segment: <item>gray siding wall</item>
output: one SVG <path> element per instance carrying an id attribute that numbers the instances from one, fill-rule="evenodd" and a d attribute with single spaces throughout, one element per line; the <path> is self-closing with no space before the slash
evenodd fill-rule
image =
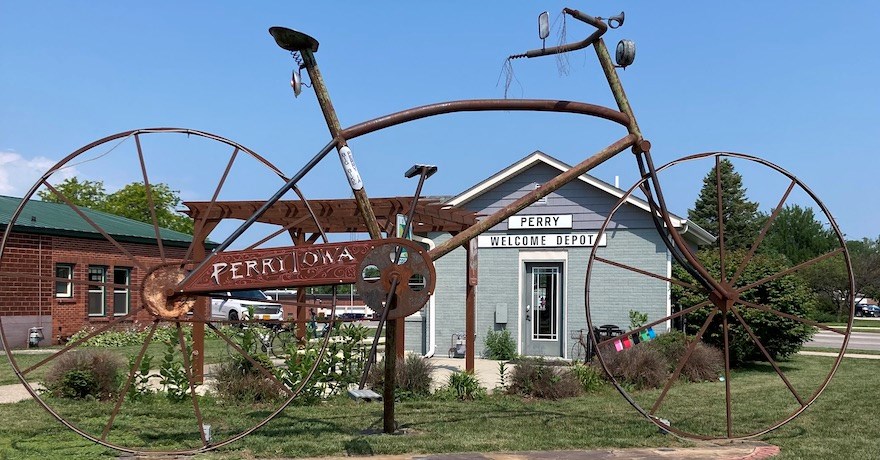
<path id="1" fill-rule="evenodd" d="M 546 204 L 536 203 L 525 209 L 519 214 L 573 214 L 573 230 L 594 230 L 599 229 L 618 199 L 601 190 L 594 188 L 576 179 L 548 195 Z M 543 184 L 559 174 L 559 170 L 542 163 L 530 168 L 476 197 L 463 205 L 468 209 L 487 215 L 492 213 L 511 203 L 534 189 L 536 184 Z M 651 226 L 649 213 L 632 205 L 626 205 L 616 212 L 614 225 L 618 228 L 646 228 Z M 494 232 L 507 231 L 507 222 L 503 221 L 490 230 Z M 524 230 L 514 230 L 524 232 L 532 232 Z"/>
<path id="2" fill-rule="evenodd" d="M 571 331 L 587 327 L 585 285 L 587 265 L 591 248 L 495 249 L 479 249 L 479 283 L 477 289 L 476 356 L 484 355 L 486 333 L 491 330 L 508 329 L 518 344 L 522 346 L 520 325 L 522 289 L 521 279 L 524 268 L 520 262 L 520 253 L 551 251 L 566 255 L 564 290 L 564 320 L 561 331 L 563 355 L 567 357 L 573 341 L 570 337 Z M 590 286 L 590 312 L 594 325 L 615 324 L 628 330 L 630 309 L 648 313 L 649 321 L 665 316 L 667 311 L 668 285 L 663 281 L 597 262 Z M 607 233 L 607 246 L 599 249 L 598 255 L 667 277 L 669 255 L 652 225 L 648 213 L 634 206 L 627 205 L 616 213 L 615 221 Z M 437 284 L 435 292 L 437 355 L 445 355 L 451 343 L 452 334 L 464 332 L 466 267 L 465 250 L 459 247 L 436 262 Z M 573 228 L 543 231 L 549 233 L 566 233 L 598 229 L 616 202 L 616 197 L 576 180 L 549 195 L 547 204 L 534 204 L 519 214 L 573 214 Z M 555 168 L 541 164 L 533 167 L 486 192 L 465 204 L 467 208 L 482 214 L 490 214 L 558 174 Z M 539 229 L 509 230 L 505 221 L 491 229 L 490 233 L 542 233 Z M 433 233 L 427 236 L 438 244 L 450 238 L 448 234 Z M 496 322 L 496 311 L 503 311 L 507 317 L 507 324 Z M 666 326 L 654 328 L 661 333 Z M 531 260 L 533 254 L 525 254 Z"/>

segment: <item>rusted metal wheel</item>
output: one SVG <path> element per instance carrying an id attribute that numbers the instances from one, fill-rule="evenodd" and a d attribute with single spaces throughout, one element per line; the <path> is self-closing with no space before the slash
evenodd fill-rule
<path id="1" fill-rule="evenodd" d="M 206 132 L 171 127 L 121 132 L 84 146 L 56 164 L 24 196 L 23 204 L 42 196 L 56 200 L 59 204 L 28 204 L 15 210 L 0 242 L 0 333 L 5 351 L 18 344 L 24 321 L 43 320 L 45 336 L 68 341 L 65 346 L 49 347 L 45 354 L 7 354 L 13 370 L 34 399 L 64 425 L 96 443 L 125 452 L 191 453 L 209 450 L 232 442 L 266 424 L 299 395 L 320 362 L 319 357 L 306 373 L 286 374 L 283 361 L 245 352 L 241 336 L 261 327 L 237 316 L 211 317 L 211 294 L 175 295 L 175 287 L 231 230 L 218 223 L 228 210 L 218 201 L 266 198 L 288 179 L 274 165 L 244 146 Z M 140 343 L 116 348 L 100 347 L 107 353 L 99 359 L 120 364 L 121 383 L 95 398 L 71 399 L 41 389 L 49 374 L 73 368 L 71 363 L 91 355 L 86 342 L 104 332 L 134 328 L 143 330 Z M 76 178 L 80 183 L 101 181 L 109 188 L 138 181 L 146 191 L 148 223 L 139 225 L 74 204 L 78 197 L 58 187 L 66 178 Z M 169 190 L 177 191 L 184 201 L 208 202 L 206 215 L 194 219 L 193 236 L 163 228 L 163 208 L 156 205 Z M 247 368 L 258 390 L 245 394 L 246 388 L 220 390 L 222 366 Z M 235 249 L 274 245 L 265 236 L 275 229 L 257 225 L 234 240 Z M 202 356 L 195 351 L 191 340 L 203 327 L 209 337 Z M 323 355 L 331 334 L 312 344 Z M 295 326 L 285 317 L 273 324 L 289 329 Z M 92 332 L 69 338 L 81 326 Z M 246 347 L 263 351 L 272 345 Z M 65 314 L 80 322 L 72 326 Z M 84 303 L 88 306 L 89 318 L 85 319 Z M 335 302 L 328 307 L 333 318 Z M 289 238 L 280 245 L 291 245 Z"/>
<path id="2" fill-rule="evenodd" d="M 686 203 L 666 203 L 671 212 L 686 213 L 702 187 L 713 188 L 714 228 L 705 228 L 703 234 L 684 218 L 658 212 L 659 197 L 651 193 L 656 185 L 649 177 L 639 181 L 617 202 L 600 229 L 600 238 L 606 238 L 607 246 L 594 246 L 589 260 L 586 285 L 586 313 L 589 326 L 608 320 L 607 311 L 634 310 L 650 314 L 646 323 L 617 337 L 600 336 L 597 340 L 598 360 L 622 395 L 634 408 L 662 429 L 691 439 L 738 439 L 759 436 L 792 420 L 817 399 L 837 370 L 849 340 L 853 310 L 853 277 L 844 237 L 823 203 L 796 176 L 769 162 L 743 154 L 715 152 L 681 158 L 656 169 L 660 184 L 691 192 Z M 759 209 L 767 214 L 760 228 L 744 229 L 742 223 L 728 220 L 722 172 L 732 164 L 746 188 L 772 196 L 772 202 L 762 203 Z M 821 223 L 822 244 L 791 258 L 769 253 L 767 241 L 784 241 L 791 236 L 779 216 L 780 212 L 811 210 L 816 221 Z M 828 334 L 840 339 L 831 356 L 810 358 L 820 363 L 821 371 L 786 361 L 791 351 L 770 335 L 797 334 L 807 331 Z M 848 318 L 846 328 L 830 328 L 807 318 L 811 294 L 805 291 L 803 281 L 823 279 Z M 614 231 L 624 225 L 627 235 L 643 235 L 645 248 L 663 247 L 665 236 L 683 260 L 658 261 L 654 266 L 638 266 L 621 251 L 609 248 L 641 243 Z M 669 305 L 643 305 L 636 296 L 590 290 L 591 285 L 644 286 L 646 295 L 672 293 Z M 641 388 L 637 377 L 625 378 L 620 363 L 638 363 L 642 377 L 654 374 L 654 388 Z M 650 210 L 665 230 L 659 235 L 650 217 L 639 220 L 635 208 Z M 684 331 L 688 338 L 675 342 L 663 333 L 672 330 Z M 701 177 L 709 171 L 716 180 L 704 182 Z M 711 366 L 713 349 L 722 358 Z M 694 241 L 702 238 L 705 245 L 698 249 Z"/>

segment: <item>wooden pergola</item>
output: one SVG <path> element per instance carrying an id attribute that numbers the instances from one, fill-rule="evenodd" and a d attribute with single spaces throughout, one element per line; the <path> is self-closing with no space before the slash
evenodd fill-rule
<path id="1" fill-rule="evenodd" d="M 336 233 L 367 233 L 367 224 L 358 210 L 355 198 L 347 199 L 281 200 L 265 211 L 257 222 L 278 226 L 277 230 L 244 249 L 252 249 L 287 232 L 294 246 L 315 244 L 325 235 Z M 186 201 L 184 213 L 193 218 L 196 223 L 194 238 L 202 243 L 222 220 L 246 220 L 264 205 L 264 201 Z M 449 206 L 435 198 L 421 198 L 415 206 L 412 228 L 414 234 L 433 232 L 447 232 L 453 235 L 475 224 L 478 216 L 473 212 Z M 413 196 L 369 199 L 379 225 L 387 235 L 394 236 L 398 214 L 409 215 L 413 202 Z M 402 318 L 397 320 L 395 345 L 397 356 L 404 356 L 404 327 Z M 302 308 L 297 308 L 294 318 L 298 325 L 298 334 L 304 334 L 305 322 L 300 316 Z M 205 258 L 204 244 L 195 244 L 198 253 L 194 254 L 195 261 Z M 194 328 L 194 340 L 203 342 L 203 327 Z M 296 305 L 305 305 L 305 290 L 298 290 Z M 473 341 L 468 346 L 468 363 L 473 367 Z M 200 370 L 202 363 L 195 362 L 193 367 Z M 468 317 L 472 316 L 473 305 L 469 305 Z M 473 291 L 473 286 L 468 282 L 468 292 Z M 208 305 L 201 306 L 207 311 Z"/>

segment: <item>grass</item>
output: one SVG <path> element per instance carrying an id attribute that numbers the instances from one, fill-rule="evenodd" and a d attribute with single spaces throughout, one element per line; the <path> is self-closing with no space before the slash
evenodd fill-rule
<path id="1" fill-rule="evenodd" d="M 19 369 L 23 371 L 31 366 L 36 364 L 61 348 L 59 345 L 52 347 L 44 347 L 39 349 L 47 352 L 34 354 L 13 353 Z M 208 364 L 219 362 L 226 353 L 226 343 L 218 338 L 205 340 L 205 360 Z M 2 360 L 3 364 L 0 368 L 0 385 L 20 383 L 9 364 L 7 358 L 3 355 Z M 163 344 L 154 342 L 148 346 L 147 353 L 153 356 L 154 367 L 158 366 L 167 346 Z M 128 356 L 135 356 L 139 353 L 141 345 L 108 349 L 116 353 L 126 362 Z M 36 369 L 27 375 L 30 382 L 40 381 L 51 366 L 51 362 Z"/>
<path id="2" fill-rule="evenodd" d="M 654 426 L 642 418 L 608 385 L 601 390 L 583 397 L 556 401 L 523 400 L 511 397 L 493 397 L 477 402 L 454 402 L 429 399 L 403 402 L 397 405 L 397 421 L 409 434 L 396 436 L 365 434 L 364 430 L 381 428 L 382 405 L 352 402 L 342 398 L 314 406 L 290 407 L 258 431 L 216 452 L 198 456 L 206 459 L 302 457 L 308 456 L 578 449 L 621 447 L 689 446 L 674 437 L 659 434 Z M 880 450 L 880 433 L 874 414 L 880 360 L 845 359 L 831 384 L 815 404 L 789 424 L 759 439 L 782 447 L 781 459 L 838 458 L 868 459 Z M 119 454 L 96 446 L 59 424 L 32 401 L 0 406 L 0 458 L 78 458 L 115 457 Z M 178 415 L 180 410 L 193 407 L 170 402 L 158 397 L 152 404 L 134 404 L 131 412 L 147 421 L 141 430 L 131 424 L 110 437 L 124 443 L 123 437 L 141 436 L 141 440 L 161 440 L 174 444 L 179 436 L 192 438 L 195 426 Z M 771 419 L 790 405 L 791 397 L 764 365 L 755 365 L 734 375 L 737 382 L 749 381 L 744 396 L 753 398 L 752 411 L 737 409 L 735 419 Z M 723 424 L 710 402 L 721 384 L 715 383 L 681 385 L 682 391 L 670 394 L 667 404 L 675 426 Z M 828 371 L 832 358 L 799 356 L 781 364 L 799 392 L 808 386 L 805 382 Z M 266 414 L 266 408 L 252 407 L 246 412 L 206 401 L 202 409 L 208 419 L 224 421 L 216 430 L 233 429 Z M 59 403 L 60 411 L 85 419 L 84 426 L 102 426 L 106 419 L 96 402 Z M 692 420 L 675 419 L 675 407 L 686 408 L 698 403 L 704 407 L 706 413 Z M 656 391 L 634 392 L 638 399 L 656 398 Z"/>
<path id="3" fill-rule="evenodd" d="M 863 332 L 880 332 L 880 320 L 875 320 L 857 319 L 857 318 L 853 320 L 853 327 L 864 328 L 868 329 L 862 329 Z M 847 323 L 839 322 L 832 322 L 830 323 L 825 323 L 826 326 L 833 327 L 838 327 L 845 328 Z"/>

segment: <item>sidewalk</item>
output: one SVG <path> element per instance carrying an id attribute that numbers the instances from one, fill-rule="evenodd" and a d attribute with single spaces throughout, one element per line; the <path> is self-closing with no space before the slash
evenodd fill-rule
<path id="1" fill-rule="evenodd" d="M 760 442 L 739 442 L 717 445 L 707 443 L 703 446 L 690 448 L 645 448 L 556 451 L 540 451 L 481 453 L 424 454 L 414 454 L 387 456 L 349 457 L 325 457 L 305 459 L 300 460 L 349 460 L 356 458 L 375 460 L 602 460 L 625 459 L 657 460 L 680 459 L 692 459 L 711 460 L 715 459 L 738 460 L 756 460 L 770 458 L 778 454 L 781 450 L 776 446 Z"/>

